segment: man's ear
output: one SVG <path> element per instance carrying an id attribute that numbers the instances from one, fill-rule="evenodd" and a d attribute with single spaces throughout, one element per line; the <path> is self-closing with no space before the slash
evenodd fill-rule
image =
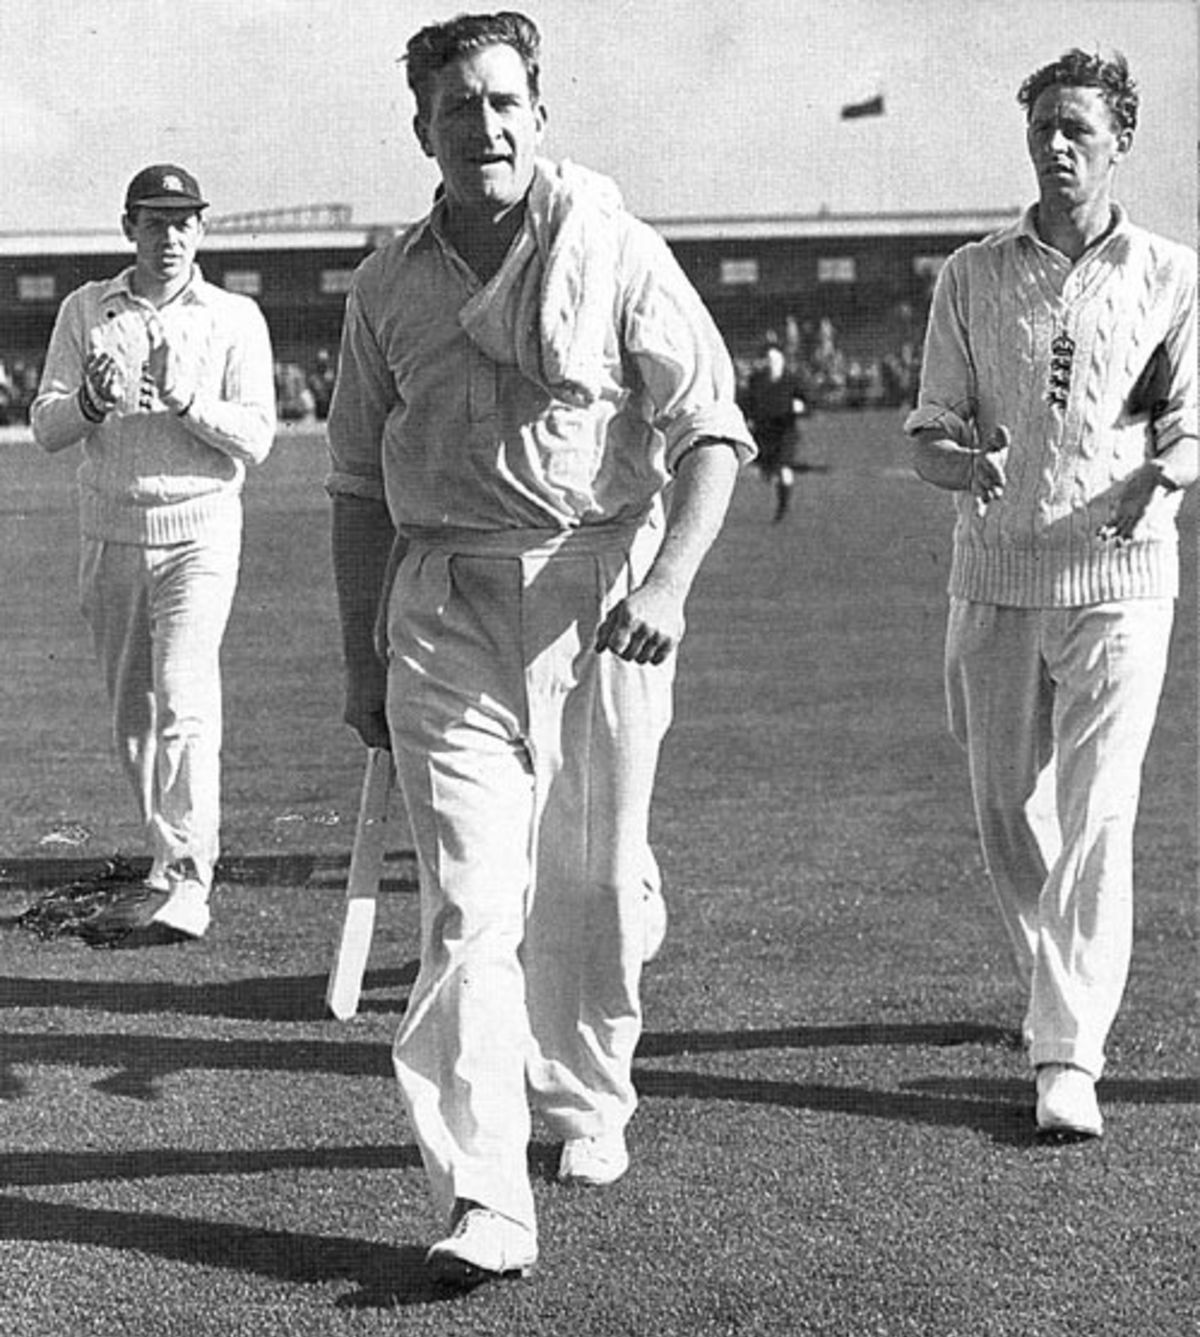
<path id="1" fill-rule="evenodd" d="M 126 213 L 121 216 L 121 223 L 123 234 L 128 242 L 132 243 L 135 239 L 133 230 L 134 226 L 133 220 L 129 214 Z"/>
<path id="2" fill-rule="evenodd" d="M 423 152 L 428 157 L 433 158 L 435 154 L 429 138 L 427 124 L 419 113 L 414 116 L 412 124 L 414 133 Z"/>

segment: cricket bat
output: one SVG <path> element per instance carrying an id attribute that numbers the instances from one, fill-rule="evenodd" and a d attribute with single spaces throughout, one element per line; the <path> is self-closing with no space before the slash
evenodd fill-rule
<path id="1" fill-rule="evenodd" d="M 356 1014 L 373 934 L 377 897 L 386 851 L 388 807 L 394 783 L 392 754 L 385 748 L 369 748 L 368 752 L 347 882 L 344 918 L 326 993 L 326 1005 L 336 1019 L 345 1020 Z"/>

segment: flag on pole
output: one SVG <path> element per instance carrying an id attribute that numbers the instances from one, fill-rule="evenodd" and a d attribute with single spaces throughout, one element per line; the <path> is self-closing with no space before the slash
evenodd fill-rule
<path id="1" fill-rule="evenodd" d="M 883 115 L 885 111 L 884 98 L 881 93 L 869 99 L 861 102 L 843 105 L 841 112 L 841 119 L 853 119 Z"/>

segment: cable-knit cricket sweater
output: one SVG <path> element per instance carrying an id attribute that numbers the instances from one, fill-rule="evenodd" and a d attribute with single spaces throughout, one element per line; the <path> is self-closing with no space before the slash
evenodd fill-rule
<path id="1" fill-rule="evenodd" d="M 980 514 L 970 493 L 958 493 L 950 594 L 975 601 L 1021 607 L 1063 607 L 1134 598 L 1175 596 L 1178 582 L 1177 514 L 1182 493 L 1157 491 L 1131 542 L 1121 545 L 1099 536 L 1124 480 L 1150 456 L 1181 460 L 1183 477 L 1194 478 L 1197 436 L 1196 252 L 1131 224 L 1118 206 L 1113 228 L 1075 262 L 1041 241 L 1034 228 L 1035 205 L 1016 223 L 953 253 L 938 276 L 926 338 L 919 404 L 904 424 L 909 433 L 936 426 L 963 445 L 978 446 L 1000 424 L 1011 432 L 1004 493 Z M 1164 373 L 1153 403 L 1140 402 L 1134 388 L 1157 349 Z"/>
<path id="2" fill-rule="evenodd" d="M 39 391 L 30 411 L 34 436 L 47 450 L 57 451 L 82 440 L 84 457 L 78 472 L 82 534 L 90 538 L 153 546 L 192 540 L 237 541 L 241 524 L 241 495 L 247 463 L 260 463 L 270 451 L 276 426 L 272 352 L 266 322 L 254 301 L 205 282 L 197 266 L 186 289 L 160 309 L 132 292 L 130 268 L 110 280 L 86 283 L 64 299 L 53 331 Z M 83 415 L 77 396 L 86 357 L 92 348 L 103 348 L 121 364 L 125 375 L 125 395 L 101 423 L 95 425 Z M 155 321 L 194 379 L 196 397 L 183 418 L 163 403 L 146 369 L 151 326 Z"/>

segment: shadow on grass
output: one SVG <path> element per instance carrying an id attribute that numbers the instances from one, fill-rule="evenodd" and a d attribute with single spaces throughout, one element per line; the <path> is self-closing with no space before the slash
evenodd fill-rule
<path id="1" fill-rule="evenodd" d="M 636 1070 L 636 1086 L 642 1097 L 728 1101 L 942 1127 L 965 1127 L 1008 1145 L 1034 1143 L 1033 1088 L 1029 1080 L 930 1078 L 906 1083 L 898 1090 L 883 1090 L 857 1086 L 785 1082 L 702 1073 Z M 1098 1089 L 1101 1100 L 1139 1105 L 1200 1103 L 1200 1082 L 1192 1079 L 1127 1079 L 1100 1082 Z"/>
<path id="2" fill-rule="evenodd" d="M 328 890 L 345 889 L 351 854 L 345 853 L 291 853 L 227 856 L 220 860 L 215 871 L 215 882 L 241 886 L 316 887 Z M 33 855 L 0 858 L 0 891 L 42 891 L 83 878 L 99 875 L 107 860 L 96 856 L 61 856 Z M 387 851 L 380 891 L 413 893 L 417 890 L 416 855 L 409 849 Z M 126 860 L 137 876 L 144 877 L 150 869 L 149 857 L 131 857 Z"/>
<path id="3" fill-rule="evenodd" d="M 390 1145 L 299 1147 L 202 1151 L 167 1147 L 113 1152 L 11 1152 L 5 1155 L 0 1173 L 0 1185 L 10 1188 L 167 1178 L 257 1174 L 284 1171 L 339 1171 L 419 1169 L 422 1163 L 415 1145 Z"/>
<path id="4" fill-rule="evenodd" d="M 1200 1078 L 1124 1079 L 1102 1078 L 1097 1085 L 1098 1096 L 1102 1101 L 1143 1105 L 1166 1104 L 1200 1104 Z M 980 1099 L 1020 1099 L 1031 1103 L 1032 1082 L 994 1079 L 946 1078 L 922 1078 L 905 1084 L 905 1089 L 951 1096 L 965 1096 Z"/>
<path id="5" fill-rule="evenodd" d="M 641 1097 L 728 1101 L 749 1104 L 767 1104 L 789 1109 L 942 1127 L 964 1127 L 986 1135 L 999 1143 L 1015 1145 L 1032 1141 L 1033 1125 L 1027 1085 L 1021 1086 L 1019 1099 L 1014 1089 L 986 1100 L 960 1096 L 877 1089 L 857 1086 L 776 1081 L 689 1072 L 636 1071 L 635 1084 Z"/>
<path id="6" fill-rule="evenodd" d="M 1032 1142 L 1033 1124 L 1027 1089 L 1019 1105 L 1010 1099 L 987 1101 L 840 1085 L 796 1083 L 679 1072 L 640 1072 L 635 1075 L 637 1089 L 643 1097 L 720 1100 L 751 1104 L 768 1104 L 790 1109 L 944 1127 L 965 1127 L 984 1134 L 1003 1144 Z"/>
<path id="7" fill-rule="evenodd" d="M 1019 1044 L 1019 1035 L 1011 1029 L 969 1022 L 943 1023 L 857 1023 L 841 1026 L 797 1027 L 749 1031 L 691 1031 L 652 1033 L 643 1036 L 637 1051 L 638 1058 L 646 1058 L 768 1048 L 796 1049 L 842 1047 L 954 1046 L 968 1044 Z"/>
<path id="8" fill-rule="evenodd" d="M 788 1108 L 947 1126 L 966 1126 L 1008 1143 L 1028 1141 L 1028 1101 L 1023 1092 L 1018 1110 L 1007 1099 L 990 1102 L 844 1086 L 812 1085 L 709 1074 L 641 1070 L 636 1073 L 637 1088 L 645 1095 L 728 1100 L 773 1104 Z M 1019 1048 L 1020 1034 L 1002 1027 L 966 1022 L 940 1023 L 858 1023 L 841 1026 L 781 1028 L 748 1032 L 709 1031 L 651 1034 L 644 1037 L 637 1054 L 642 1059 L 761 1049 L 805 1050 L 850 1047 L 887 1048 L 992 1045 Z"/>
<path id="9" fill-rule="evenodd" d="M 311 1022 L 329 1018 L 325 1000 L 326 974 L 294 976 L 272 976 L 197 984 L 163 981 L 106 981 L 13 977 L 0 979 L 0 1008 L 78 1009 L 118 1013 L 182 1015 L 282 1022 Z M 415 959 L 398 968 L 368 970 L 363 981 L 364 991 L 406 988 L 414 982 L 418 970 Z M 361 998 L 358 1012 L 400 1012 L 404 1001 Z"/>
<path id="10" fill-rule="evenodd" d="M 6 1035 L 0 1074 L 0 1100 L 20 1099 L 26 1090 L 20 1068 L 52 1065 L 106 1070 L 93 1088 L 102 1094 L 148 1101 L 159 1099 L 164 1078 L 188 1070 L 264 1073 L 319 1073 L 390 1081 L 393 1076 L 388 1043 L 318 1039 L 275 1040 L 213 1039 L 117 1034 L 70 1035 L 17 1032 Z M 690 1071 L 664 1071 L 635 1066 L 635 1082 L 642 1097 L 732 1101 L 945 1127 L 968 1127 L 1004 1142 L 1029 1141 L 1032 1084 L 1023 1080 L 920 1079 L 897 1090 L 845 1085 L 815 1084 Z M 639 1056 L 780 1048 L 838 1047 L 853 1044 L 895 1047 L 1008 1041 L 1008 1033 L 999 1027 L 960 1025 L 886 1025 L 648 1036 Z M 1102 1098 L 1141 1104 L 1200 1102 L 1200 1083 L 1194 1080 L 1126 1080 L 1102 1082 Z"/>
<path id="11" fill-rule="evenodd" d="M 299 1234 L 198 1219 L 73 1206 L 8 1194 L 0 1195 L 0 1241 L 95 1246 L 306 1285 L 351 1282 L 357 1289 L 336 1299 L 336 1309 L 385 1309 L 457 1299 L 462 1294 L 431 1282 L 424 1265 L 425 1247 L 383 1244 L 354 1238 Z M 279 1148 L 214 1152 L 170 1148 L 108 1153 L 38 1152 L 5 1156 L 0 1176 L 0 1186 L 16 1188 L 160 1178 L 256 1174 L 278 1172 L 420 1170 L 422 1158 L 412 1144 L 309 1148 Z M 558 1148 L 536 1144 L 529 1150 L 536 1169 L 556 1164 Z"/>
<path id="12" fill-rule="evenodd" d="M 59 1243 L 115 1249 L 187 1264 L 221 1268 L 301 1285 L 351 1283 L 358 1289 L 336 1300 L 339 1308 L 388 1308 L 434 1302 L 458 1297 L 431 1283 L 424 1266 L 424 1249 L 412 1246 L 395 1246 L 350 1238 L 265 1230 L 231 1223 L 145 1213 L 131 1213 L 38 1201 L 12 1195 L 0 1198 L 0 1240 Z"/>
<path id="13" fill-rule="evenodd" d="M 1024 1144 L 1034 1141 L 1032 1083 L 1028 1080 L 929 1078 L 906 1083 L 899 1091 L 841 1085 L 807 1084 L 703 1073 L 639 1069 L 635 1073 L 636 1086 L 643 1097 L 715 1099 L 929 1125 L 967 1127 L 1004 1144 Z M 637 1053 L 639 1059 L 761 1049 L 811 1049 L 843 1047 L 943 1047 L 977 1044 L 1020 1048 L 1020 1034 L 1012 1029 L 967 1022 L 912 1024 L 859 1023 L 845 1026 L 785 1028 L 744 1032 L 678 1032 L 645 1035 Z M 1200 1081 L 1187 1079 L 1131 1080 L 1101 1081 L 1099 1088 L 1101 1099 L 1134 1104 L 1200 1103 Z"/>
<path id="14" fill-rule="evenodd" d="M 47 1065 L 115 1070 L 95 1084 L 95 1091 L 147 1101 L 160 1098 L 160 1082 L 169 1075 L 191 1070 L 266 1073 L 318 1073 L 367 1078 L 393 1078 L 389 1043 L 321 1040 L 229 1040 L 107 1034 L 72 1035 L 11 1032 L 5 1036 L 0 1071 L 0 1100 L 20 1098 L 25 1088 L 16 1068 Z"/>
<path id="15" fill-rule="evenodd" d="M 106 1033 L 75 1034 L 8 1031 L 0 1059 L 0 1099 L 18 1099 L 25 1089 L 17 1068 L 50 1065 L 113 1070 L 94 1085 L 102 1093 L 144 1100 L 158 1099 L 163 1078 L 187 1070 L 339 1074 L 358 1077 L 391 1077 L 390 1049 L 386 1043 L 338 1039 L 222 1039 Z M 75 1007 L 109 1011 L 173 1012 L 295 1019 L 295 1010 L 255 1011 L 226 1012 L 255 981 L 199 986 L 17 979 L 0 981 L 0 1004 L 8 1006 Z M 1008 1034 L 998 1027 L 959 1026 L 858 1026 L 759 1031 L 656 1033 L 645 1035 L 637 1057 L 719 1051 L 734 1052 L 773 1048 L 837 1047 L 852 1043 L 886 1046 L 995 1042 Z M 652 1094 L 695 1095 L 710 1083 L 733 1082 L 729 1089 L 756 1092 L 776 1088 L 785 1093 L 803 1089 L 789 1083 L 776 1084 L 692 1074 L 675 1075 L 681 1089 L 659 1089 L 670 1074 L 640 1071 L 638 1084 Z M 368 972 L 367 983 L 370 988 L 399 974 L 412 979 L 415 963 L 400 972 Z M 256 982 L 268 990 L 295 983 L 285 980 Z M 717 1086 L 709 1093 L 715 1098 L 733 1098 Z M 301 977 L 305 982 L 323 984 L 323 977 Z M 782 1105 L 798 1103 L 784 1094 Z"/>

